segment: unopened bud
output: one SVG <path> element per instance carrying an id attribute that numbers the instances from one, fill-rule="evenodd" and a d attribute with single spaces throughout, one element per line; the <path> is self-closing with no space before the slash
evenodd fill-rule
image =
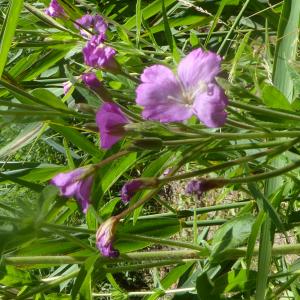
<path id="1" fill-rule="evenodd" d="M 158 138 L 145 138 L 141 139 L 138 139 L 134 140 L 133 145 L 139 148 L 146 149 L 161 149 L 163 146 L 162 140 Z"/>
<path id="2" fill-rule="evenodd" d="M 77 109 L 82 112 L 86 113 L 90 113 L 95 114 L 97 110 L 95 107 L 85 103 L 80 103 L 76 104 Z"/>

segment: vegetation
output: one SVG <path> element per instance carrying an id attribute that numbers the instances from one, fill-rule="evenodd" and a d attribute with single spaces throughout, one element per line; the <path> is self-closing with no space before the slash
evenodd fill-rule
<path id="1" fill-rule="evenodd" d="M 300 117 L 299 32 L 300 0 L 222 0 L 218 1 L 200 0 L 110 0 L 42 0 L 38 1 L 0 0 L 0 157 L 1 161 L 0 178 L 0 299 L 196 299 L 207 300 L 230 299 L 300 299 L 299 223 L 300 159 Z"/>

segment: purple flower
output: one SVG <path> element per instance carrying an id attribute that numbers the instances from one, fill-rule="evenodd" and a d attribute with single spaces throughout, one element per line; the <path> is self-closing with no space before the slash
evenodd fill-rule
<path id="1" fill-rule="evenodd" d="M 96 68 L 100 68 L 108 70 L 112 72 L 116 72 L 119 70 L 119 66 L 115 60 L 116 50 L 110 47 L 103 44 L 103 36 L 102 38 L 99 34 L 98 36 L 93 36 L 90 41 L 89 40 L 83 49 L 83 51 L 84 61 L 86 65 Z"/>
<path id="2" fill-rule="evenodd" d="M 63 83 L 63 90 L 65 95 L 68 93 L 72 86 L 72 83 L 69 81 L 67 81 Z"/>
<path id="3" fill-rule="evenodd" d="M 137 180 L 132 180 L 124 184 L 121 190 L 121 198 L 124 203 L 125 203 L 129 202 L 136 192 L 144 186 L 143 181 L 136 179 Z"/>
<path id="4" fill-rule="evenodd" d="M 101 225 L 97 231 L 96 236 L 96 245 L 98 249 L 99 249 L 103 256 L 110 257 L 118 257 L 119 255 L 119 251 L 113 248 L 113 243 L 114 235 L 117 223 L 117 219 L 113 217 L 107 220 L 103 223 Z"/>
<path id="5" fill-rule="evenodd" d="M 107 23 L 104 20 L 101 16 L 97 15 L 94 16 L 87 14 L 78 19 L 77 19 L 75 24 L 74 25 L 77 29 L 81 29 L 80 30 L 81 35 L 85 37 L 89 37 L 90 33 L 83 28 L 85 28 L 90 31 L 96 34 L 100 34 L 104 36 L 105 38 L 105 33 L 108 27 Z M 77 25 L 80 24 L 81 26 Z"/>
<path id="6" fill-rule="evenodd" d="M 93 182 L 93 175 L 83 179 L 80 178 L 86 170 L 85 168 L 79 168 L 72 171 L 65 173 L 60 173 L 51 179 L 50 183 L 56 186 L 60 189 L 60 195 L 67 197 L 75 197 L 78 202 L 82 208 L 83 212 L 86 213 L 89 205 L 91 203 L 90 196 L 92 186 Z"/>
<path id="7" fill-rule="evenodd" d="M 122 127 L 130 122 L 123 113 L 117 104 L 110 102 L 105 102 L 97 112 L 96 117 L 96 122 L 100 132 L 101 147 L 105 149 L 109 149 L 110 148 L 121 139 L 124 133 L 124 128 Z"/>
<path id="8" fill-rule="evenodd" d="M 176 75 L 168 68 L 162 65 L 154 65 L 145 69 L 141 77 L 142 82 L 138 87 L 136 91 L 137 96 L 136 103 L 144 107 L 143 116 L 146 119 L 154 120 L 162 122 L 181 122 L 188 119 L 194 114 L 208 127 L 219 127 L 225 124 L 227 115 L 224 110 L 228 102 L 227 98 L 221 88 L 216 84 L 215 77 L 220 71 L 221 56 L 209 51 L 207 52 L 197 48 L 180 61 Z"/>
<path id="9" fill-rule="evenodd" d="M 45 13 L 50 16 L 53 17 L 60 17 L 65 16 L 65 12 L 64 10 L 57 1 L 58 0 L 52 0 L 49 5 L 49 7 L 45 9 Z"/>
<path id="10" fill-rule="evenodd" d="M 81 77 L 86 86 L 87 85 L 90 88 L 94 90 L 100 88 L 101 88 L 101 83 L 98 79 L 95 73 L 91 72 L 91 73 L 83 73 Z"/>

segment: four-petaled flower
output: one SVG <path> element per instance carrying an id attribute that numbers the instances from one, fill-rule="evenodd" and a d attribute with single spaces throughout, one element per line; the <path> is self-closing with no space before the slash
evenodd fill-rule
<path id="1" fill-rule="evenodd" d="M 118 105 L 112 102 L 105 102 L 100 108 L 97 112 L 96 117 L 96 122 L 100 132 L 101 147 L 105 149 L 109 149 L 123 137 L 124 133 L 124 125 L 128 124 L 129 121 L 122 111 Z"/>
<path id="2" fill-rule="evenodd" d="M 119 251 L 113 248 L 113 242 L 116 226 L 118 222 L 117 218 L 111 217 L 103 223 L 102 223 L 97 231 L 96 236 L 96 245 L 98 249 L 99 249 L 103 256 L 110 257 L 118 257 L 119 255 Z"/>
<path id="3" fill-rule="evenodd" d="M 145 69 L 141 77 L 142 82 L 138 87 L 136 91 L 137 96 L 136 103 L 144 107 L 142 115 L 146 119 L 154 120 L 162 122 L 181 122 L 188 119 L 194 114 L 208 127 L 219 127 L 225 124 L 227 115 L 224 109 L 227 105 L 228 101 L 223 91 L 217 84 L 215 80 L 216 75 L 220 72 L 220 67 L 221 57 L 211 51 L 206 52 L 201 49 L 196 49 L 181 60 L 178 67 L 176 76 L 169 68 L 162 65 L 154 65 Z"/>
<path id="4" fill-rule="evenodd" d="M 81 177 L 87 169 L 85 168 L 77 168 L 72 171 L 64 173 L 60 173 L 51 179 L 50 183 L 56 186 L 59 188 L 61 196 L 70 197 L 75 197 L 81 207 L 83 212 L 86 213 L 89 206 L 91 202 L 90 195 L 93 182 L 93 176 L 89 176 L 86 178 L 81 179 Z"/>
<path id="5" fill-rule="evenodd" d="M 102 17 L 98 15 L 97 14 L 93 16 L 89 14 L 86 14 L 79 19 L 78 18 L 74 24 L 75 27 L 80 30 L 81 35 L 84 37 L 90 37 L 91 33 L 96 34 L 101 34 L 105 40 L 105 33 L 108 27 L 107 23 L 104 21 L 103 17 Z"/>
<path id="6" fill-rule="evenodd" d="M 53 17 L 61 17 L 65 16 L 65 12 L 64 10 L 57 1 L 58 0 L 52 0 L 49 5 L 49 7 L 45 9 L 45 13 L 50 16 Z"/>

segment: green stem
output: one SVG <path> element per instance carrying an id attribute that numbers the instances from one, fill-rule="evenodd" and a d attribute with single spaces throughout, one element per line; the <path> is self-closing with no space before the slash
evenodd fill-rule
<path id="1" fill-rule="evenodd" d="M 196 288 L 192 287 L 190 288 L 183 288 L 167 290 L 162 291 L 164 295 L 165 294 L 169 294 L 168 295 L 172 294 L 176 294 L 183 293 L 192 292 L 196 290 Z M 127 296 L 132 297 L 141 297 L 149 295 L 153 295 L 157 293 L 157 291 L 133 291 L 135 292 L 130 292 L 126 293 Z M 96 297 L 111 297 L 112 295 L 112 293 L 93 293 L 93 296 Z"/>
<path id="2" fill-rule="evenodd" d="M 71 279 L 75 277 L 79 274 L 79 270 L 77 270 L 59 278 L 41 285 L 33 288 L 26 293 L 22 294 L 21 295 L 16 297 L 17 300 L 27 299 L 31 296 L 43 291 L 46 290 L 50 289 L 52 287 L 56 286 L 65 281 L 69 279 Z"/>
<path id="3" fill-rule="evenodd" d="M 298 142 L 299 139 L 297 138 L 285 144 L 286 145 L 275 147 L 277 148 L 270 149 L 257 153 L 233 160 L 225 163 L 210 167 L 203 169 L 190 172 L 182 174 L 159 179 L 157 180 L 161 183 L 169 183 L 167 182 L 178 180 L 185 179 L 197 176 L 201 176 L 205 174 L 226 168 L 246 162 L 261 157 L 269 155 L 273 155 L 278 154 L 288 149 Z"/>
<path id="4" fill-rule="evenodd" d="M 234 30 L 235 28 L 238 24 L 244 12 L 250 1 L 251 0 L 247 0 L 244 4 L 238 15 L 236 17 L 233 24 L 228 32 L 224 38 L 222 43 L 217 52 L 219 54 L 221 53 L 227 41 Z"/>
<path id="5" fill-rule="evenodd" d="M 202 259 L 208 257 L 210 254 L 208 249 L 202 248 L 202 252 L 191 250 L 165 250 L 161 251 L 139 252 L 134 252 L 120 255 L 120 257 L 116 258 L 99 257 L 99 261 L 107 264 L 120 263 L 118 262 L 156 261 L 168 259 L 172 260 L 179 259 Z M 74 264 L 83 264 L 87 258 L 87 256 L 83 257 L 63 256 L 23 256 L 15 257 L 3 256 L 3 262 L 8 265 L 33 265 L 46 264 L 51 265 Z M 300 250 L 300 243 L 296 244 L 278 245 L 272 247 L 272 255 L 275 256 L 295 254 L 299 254 Z M 247 247 L 239 247 L 241 248 L 229 249 L 226 251 L 231 254 L 232 259 L 246 256 Z M 258 247 L 255 247 L 253 255 L 257 256 L 259 251 Z"/>
<path id="6" fill-rule="evenodd" d="M 300 131 L 275 131 L 268 133 L 214 133 L 210 133 L 202 131 L 201 133 L 202 137 L 188 139 L 172 140 L 167 140 L 163 141 L 163 145 L 169 146 L 172 145 L 177 145 L 190 144 L 202 142 L 204 137 L 212 137 L 215 139 L 237 140 L 250 139 L 261 139 L 272 138 L 281 137 L 292 138 L 299 137 L 300 135 Z"/>
<path id="7" fill-rule="evenodd" d="M 177 241 L 175 240 L 165 239 L 154 237 L 142 236 L 144 235 L 130 234 L 122 233 L 118 235 L 117 234 L 118 239 L 123 240 L 127 240 L 131 241 L 134 240 L 150 242 L 152 243 L 164 245 L 173 246 L 181 248 L 185 248 L 189 249 L 202 251 L 204 249 L 203 248 L 197 245 L 185 242 Z"/>
<path id="8" fill-rule="evenodd" d="M 186 218 L 191 217 L 194 215 L 194 211 L 196 212 L 196 215 L 202 214 L 213 211 L 225 210 L 226 209 L 239 208 L 244 206 L 255 201 L 245 201 L 241 202 L 226 204 L 198 208 L 194 210 L 185 210 L 178 211 L 174 214 L 175 213 L 166 213 L 147 215 L 139 217 L 139 219 L 152 219 L 165 217 L 169 217 Z"/>
<path id="9" fill-rule="evenodd" d="M 290 112 L 282 112 L 274 110 L 269 109 L 264 107 L 256 106 L 239 102 L 234 101 L 230 101 L 230 106 L 242 109 L 256 113 L 264 115 L 272 116 L 274 117 L 293 120 L 298 121 L 300 121 L 300 115 Z"/>
<path id="10" fill-rule="evenodd" d="M 186 228 L 194 227 L 192 226 L 195 224 L 197 225 L 197 227 L 214 226 L 225 224 L 224 223 L 228 220 L 224 219 L 215 219 L 213 220 L 208 220 L 196 221 L 195 223 L 194 219 L 193 221 L 186 221 L 182 223 L 182 226 Z"/>

